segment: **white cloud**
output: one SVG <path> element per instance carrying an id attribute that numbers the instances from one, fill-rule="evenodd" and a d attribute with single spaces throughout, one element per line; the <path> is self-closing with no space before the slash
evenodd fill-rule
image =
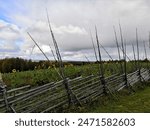
<path id="1" fill-rule="evenodd" d="M 52 28 L 64 59 L 72 59 L 68 57 L 70 56 L 79 59 L 84 59 L 81 53 L 84 52 L 90 59 L 94 59 L 94 54 L 92 50 L 91 40 L 88 34 L 90 28 L 94 35 L 94 26 L 97 25 L 99 38 L 100 42 L 106 47 L 111 55 L 115 58 L 117 57 L 116 48 L 109 48 L 115 46 L 113 29 L 113 25 L 117 26 L 116 27 L 118 36 L 119 36 L 118 21 L 120 20 L 122 26 L 124 38 L 125 38 L 128 44 L 135 43 L 135 28 L 137 27 L 139 31 L 139 40 L 147 39 L 146 42 L 148 41 L 148 33 L 150 29 L 149 22 L 150 24 L 150 18 L 149 14 L 150 8 L 150 2 L 147 0 L 97 0 L 61 0 L 28 0 L 24 1 L 20 0 L 14 0 L 12 4 L 13 8 L 9 5 L 10 8 L 7 8 L 7 3 L 0 5 L 5 11 L 3 12 L 12 23 L 8 23 L 3 20 L 0 20 L 0 47 L 7 51 L 12 50 L 18 51 L 20 47 L 19 56 L 27 55 L 24 57 L 28 57 L 30 54 L 34 43 L 29 37 L 26 32 L 30 32 L 33 37 L 38 43 L 43 50 L 51 57 L 52 57 L 49 46 L 47 45 L 51 44 L 52 48 L 54 49 L 51 36 L 50 35 L 46 15 L 45 7 L 47 7 L 51 22 Z M 37 47 L 33 50 L 33 57 L 38 59 L 38 57 L 43 58 L 43 56 L 39 56 L 41 53 Z M 108 59 L 108 56 L 102 51 L 104 59 Z M 22 43 L 21 45 L 17 44 L 17 41 L 21 39 Z M 142 42 L 140 42 L 140 46 L 143 46 Z M 129 53 L 130 57 L 133 55 Z M 95 41 L 95 37 L 93 34 L 93 36 Z M 132 49 L 128 49 L 128 50 L 132 51 Z"/>
<path id="2" fill-rule="evenodd" d="M 83 28 L 77 27 L 79 26 L 74 26 L 70 24 L 67 26 L 60 26 L 59 28 L 55 28 L 54 31 L 56 30 L 56 33 L 65 34 L 63 33 L 74 34 L 79 35 L 77 34 L 82 35 L 87 35 L 87 33 L 85 29 Z"/>
<path id="3" fill-rule="evenodd" d="M 19 28 L 15 25 L 8 23 L 7 23 L 4 21 L 0 20 L 0 39 L 5 40 L 11 40 L 9 41 L 14 40 L 15 40 L 19 39 L 19 35 L 18 37 L 19 32 Z"/>
<path id="4" fill-rule="evenodd" d="M 18 52 L 19 50 L 19 46 L 17 45 L 18 39 L 19 41 L 21 37 L 20 36 L 19 28 L 15 25 L 9 23 L 2 20 L 0 20 L 0 51 L 4 53 L 5 52 L 9 53 L 10 51 L 10 53 L 14 52 Z"/>

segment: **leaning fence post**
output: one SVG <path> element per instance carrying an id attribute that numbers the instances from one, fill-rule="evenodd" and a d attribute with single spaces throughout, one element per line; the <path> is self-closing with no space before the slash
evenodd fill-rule
<path id="1" fill-rule="evenodd" d="M 103 91 L 106 96 L 107 93 L 106 88 L 106 84 L 104 76 L 101 76 L 100 79 L 101 83 L 103 86 Z"/>
<path id="2" fill-rule="evenodd" d="M 81 107 L 81 104 L 77 97 L 76 96 L 69 87 L 70 85 L 70 84 L 69 80 L 70 82 L 69 78 L 65 78 L 64 81 L 65 88 L 67 93 L 69 106 L 70 108 L 71 104 L 75 104 L 77 102 Z"/>
<path id="3" fill-rule="evenodd" d="M 99 70 L 100 82 L 101 82 L 103 86 L 103 90 L 104 94 L 107 94 L 106 89 L 105 80 L 104 76 L 104 72 L 103 63 L 101 55 L 100 45 L 98 37 L 96 25 L 95 28 L 96 36 L 97 46 L 99 57 Z"/>
<path id="4" fill-rule="evenodd" d="M 150 80 L 150 69 L 148 67 L 149 78 Z"/>
<path id="5" fill-rule="evenodd" d="M 7 94 L 5 93 L 7 93 L 5 85 L 0 84 L 0 93 L 2 93 L 5 105 L 7 113 L 9 111 L 9 107 L 7 98 Z"/>
<path id="6" fill-rule="evenodd" d="M 139 46 L 138 35 L 138 31 L 136 27 L 136 36 L 137 50 L 137 62 L 138 74 L 140 82 L 142 82 L 141 69 L 140 63 L 140 59 L 139 56 L 140 58 L 139 51 Z"/>
<path id="7" fill-rule="evenodd" d="M 141 69 L 139 67 L 138 71 L 139 81 L 142 82 Z"/>
<path id="8" fill-rule="evenodd" d="M 69 105 L 69 107 L 72 101 L 71 100 L 71 94 L 69 89 L 69 85 L 68 78 L 65 78 L 64 81 L 64 85 L 67 93 Z"/>

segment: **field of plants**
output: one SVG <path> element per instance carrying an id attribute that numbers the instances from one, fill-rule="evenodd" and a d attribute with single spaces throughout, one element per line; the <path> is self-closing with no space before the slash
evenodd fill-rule
<path id="1" fill-rule="evenodd" d="M 60 76 L 58 74 L 54 68 L 49 68 L 51 69 L 44 69 L 29 71 L 18 72 L 6 73 L 2 74 L 2 77 L 4 82 L 7 86 L 8 88 L 6 89 L 10 89 L 20 87 L 26 85 L 37 86 L 45 84 L 51 82 L 56 81 L 54 82 L 61 80 Z M 90 64 L 79 66 L 71 66 L 65 67 L 65 75 L 71 79 L 72 79 L 81 75 L 84 77 L 92 74 L 94 75 L 98 75 L 99 73 L 99 64 L 92 63 Z M 119 70 L 120 64 L 118 63 L 104 63 L 104 69 L 105 77 L 107 77 L 113 74 L 120 73 L 120 68 Z M 129 73 L 135 71 L 135 66 L 133 62 L 128 62 L 127 65 L 127 72 Z M 148 66 L 147 65 L 147 63 L 144 63 L 144 62 L 140 64 L 144 67 Z M 57 70 L 58 72 L 58 67 Z"/>
<path id="2" fill-rule="evenodd" d="M 110 104 L 112 104 L 111 100 L 115 100 L 115 102 L 118 102 L 118 98 L 122 103 L 126 103 L 126 100 L 122 102 L 121 99 L 126 96 L 125 91 L 129 94 L 133 94 L 139 90 L 138 88 L 146 88 L 144 84 L 147 84 L 150 78 L 150 73 L 148 69 L 142 67 L 146 63 L 141 64 L 140 75 L 139 74 L 139 70 L 135 70 L 133 73 L 129 72 L 134 70 L 131 63 L 127 63 L 127 70 L 128 74 L 126 75 L 120 72 L 116 72 L 118 66 L 111 63 L 107 64 L 105 63 L 104 67 L 105 73 L 105 78 L 103 82 L 101 77 L 98 72 L 98 64 L 89 65 L 81 66 L 70 66 L 66 68 L 64 72 L 68 76 L 65 80 L 55 79 L 56 74 L 52 77 L 54 71 L 57 75 L 56 70 L 50 71 L 52 69 L 38 70 L 34 70 L 34 74 L 29 78 L 34 80 L 34 82 L 31 80 L 31 83 L 27 82 L 28 75 L 22 78 L 20 83 L 20 75 L 25 76 L 26 72 L 15 72 L 7 74 L 2 75 L 7 75 L 9 79 L 11 74 L 13 76 L 9 81 L 15 81 L 13 86 L 6 86 L 2 84 L 0 96 L 0 112 L 91 112 L 98 111 L 99 106 L 95 107 L 100 103 L 97 101 L 103 102 L 105 106 L 105 104 L 111 102 Z M 37 72 L 39 77 L 43 77 L 40 83 L 38 78 L 34 79 Z M 33 74 L 33 71 L 27 71 L 29 75 Z M 90 104 L 96 108 L 89 107 Z M 18 81 L 14 79 L 18 76 Z M 107 112 L 112 112 L 109 108 Z M 17 87 L 16 83 L 20 84 Z M 73 72 L 75 74 L 70 76 Z M 24 86 L 21 86 L 21 82 Z M 138 98 L 140 100 L 140 94 Z M 101 113 L 103 109 L 100 109 Z M 46 81 L 44 76 L 46 76 Z M 127 82 L 125 81 L 127 77 Z M 117 94 L 121 93 L 121 95 Z"/>

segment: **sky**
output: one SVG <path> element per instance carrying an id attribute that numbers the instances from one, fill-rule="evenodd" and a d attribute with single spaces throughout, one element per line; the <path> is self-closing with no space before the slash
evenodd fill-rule
<path id="1" fill-rule="evenodd" d="M 126 44 L 126 48 L 127 54 L 132 60 L 133 58 L 132 43 L 136 49 L 136 27 L 138 30 L 138 35 L 140 51 L 140 58 L 142 59 L 146 57 L 145 54 L 143 44 L 145 44 L 148 58 L 150 58 L 149 38 L 150 26 L 150 0 L 0 0 L 0 59 L 8 57 L 18 57 L 27 59 L 38 60 L 45 60 L 45 58 L 40 51 L 36 45 L 34 48 L 34 43 L 27 34 L 28 31 L 32 36 L 49 58 L 50 60 L 54 60 L 52 53 L 51 53 L 49 45 L 55 50 L 51 36 L 49 31 L 47 19 L 46 14 L 46 8 L 47 8 L 51 23 L 52 29 L 59 47 L 61 55 L 63 60 L 76 60 L 74 61 L 86 60 L 85 55 L 91 61 L 95 61 L 95 58 L 90 35 L 90 31 L 91 31 L 94 41 L 96 47 L 95 29 L 95 25 L 97 27 L 99 40 L 112 57 L 114 59 L 118 59 L 118 55 L 115 40 L 113 26 L 115 26 L 118 38 L 119 44 L 121 45 L 120 35 L 119 30 L 119 22 L 120 22 L 122 29 L 124 41 Z M 102 57 L 103 60 L 109 60 L 109 57 L 101 47 Z"/>

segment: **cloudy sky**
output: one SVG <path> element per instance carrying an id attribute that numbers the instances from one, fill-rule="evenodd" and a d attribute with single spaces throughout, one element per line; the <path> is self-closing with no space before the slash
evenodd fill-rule
<path id="1" fill-rule="evenodd" d="M 113 26 L 115 26 L 117 32 L 119 43 L 120 45 L 119 30 L 118 24 L 120 20 L 120 22 L 122 27 L 124 39 L 127 45 L 127 54 L 132 60 L 133 56 L 132 48 L 131 44 L 134 44 L 136 50 L 135 30 L 138 28 L 139 41 L 140 47 L 140 58 L 145 58 L 143 44 L 144 42 L 147 50 L 148 56 L 150 55 L 150 50 L 148 46 L 148 40 L 150 28 L 150 0 L 0 0 L 0 58 L 13 57 L 19 57 L 28 59 L 32 59 L 36 60 L 45 59 L 37 47 L 33 49 L 34 43 L 27 34 L 28 31 L 38 43 L 42 49 L 47 55 L 49 59 L 53 60 L 49 45 L 54 49 L 53 43 L 49 31 L 47 19 L 46 14 L 46 8 L 47 8 L 51 22 L 52 28 L 59 46 L 62 56 L 62 60 L 86 60 L 85 57 L 86 55 L 91 61 L 95 60 L 94 53 L 92 47 L 91 39 L 89 33 L 91 29 L 94 40 L 95 44 L 96 44 L 94 27 L 97 26 L 99 39 L 100 42 L 106 49 L 114 59 L 118 58 L 114 35 Z M 107 61 L 109 58 L 105 52 L 101 47 L 102 53 L 102 58 Z"/>

